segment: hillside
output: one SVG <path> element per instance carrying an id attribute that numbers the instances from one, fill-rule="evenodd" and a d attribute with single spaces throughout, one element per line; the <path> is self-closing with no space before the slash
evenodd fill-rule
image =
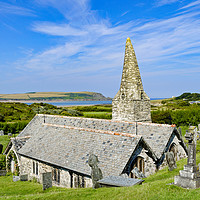
<path id="1" fill-rule="evenodd" d="M 28 101 L 59 101 L 78 100 L 111 100 L 111 98 L 107 98 L 100 93 L 92 92 L 28 92 L 30 93 L 12 94 L 0 94 L 0 100 L 5 101 L 5 100 Z"/>
<path id="2" fill-rule="evenodd" d="M 200 94 L 198 93 L 183 93 L 183 94 L 175 98 L 177 100 L 185 100 L 192 101 L 196 101 L 200 100 Z"/>

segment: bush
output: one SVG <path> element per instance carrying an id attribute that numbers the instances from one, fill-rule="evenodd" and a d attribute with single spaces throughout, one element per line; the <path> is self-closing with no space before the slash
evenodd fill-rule
<path id="1" fill-rule="evenodd" d="M 0 170 L 6 170 L 6 155 L 4 155 L 0 154 Z"/>
<path id="2" fill-rule="evenodd" d="M 172 120 L 171 113 L 169 110 L 163 111 L 165 110 L 159 110 L 155 111 L 152 111 L 151 113 L 152 121 L 153 123 L 166 124 L 172 124 Z"/>

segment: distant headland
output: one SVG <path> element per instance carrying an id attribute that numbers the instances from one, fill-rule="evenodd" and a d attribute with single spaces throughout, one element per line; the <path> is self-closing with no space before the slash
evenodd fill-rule
<path id="1" fill-rule="evenodd" d="M 41 102 L 43 101 L 48 102 L 57 101 L 55 102 L 62 101 L 101 101 L 112 100 L 112 98 L 108 97 L 106 97 L 100 93 L 94 92 L 89 92 L 85 91 L 83 92 L 34 92 L 11 94 L 0 94 L 0 101 L 10 101 L 29 102 Z"/>

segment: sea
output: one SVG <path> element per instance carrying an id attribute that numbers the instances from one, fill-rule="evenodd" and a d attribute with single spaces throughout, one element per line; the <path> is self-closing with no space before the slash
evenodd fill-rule
<path id="1" fill-rule="evenodd" d="M 101 105 L 108 104 L 112 104 L 112 101 L 110 100 L 106 101 L 70 101 L 54 102 L 42 102 L 44 103 L 53 104 L 51 105 L 60 106 L 79 106 L 83 105 L 81 106 L 86 105 Z M 156 100 L 163 99 L 165 98 L 151 98 L 151 100 Z M 28 102 L 25 104 L 31 105 L 32 103 L 33 102 Z"/>

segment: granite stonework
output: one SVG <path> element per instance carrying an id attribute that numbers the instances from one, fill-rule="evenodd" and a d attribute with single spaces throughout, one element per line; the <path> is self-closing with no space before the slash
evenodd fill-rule
<path id="1" fill-rule="evenodd" d="M 42 180 L 43 190 L 45 190 L 52 187 L 52 172 L 44 172 L 46 173 L 42 173 Z"/>
<path id="2" fill-rule="evenodd" d="M 199 166 L 196 165 L 196 148 L 197 134 L 197 130 L 195 126 L 193 126 L 189 128 L 189 133 L 187 130 L 185 136 L 186 140 L 188 140 L 188 154 L 187 165 L 184 165 L 184 169 L 179 171 L 179 176 L 175 176 L 174 180 L 174 184 L 178 186 L 180 186 L 184 188 L 195 189 L 200 187 L 200 177 Z"/>
<path id="3" fill-rule="evenodd" d="M 151 122 L 151 112 L 150 99 L 145 92 L 143 88 L 142 82 L 138 65 L 134 50 L 129 37 L 126 42 L 125 55 L 124 59 L 124 63 L 120 88 L 118 92 L 112 101 L 112 119 L 114 120 L 136 122 Z"/>

